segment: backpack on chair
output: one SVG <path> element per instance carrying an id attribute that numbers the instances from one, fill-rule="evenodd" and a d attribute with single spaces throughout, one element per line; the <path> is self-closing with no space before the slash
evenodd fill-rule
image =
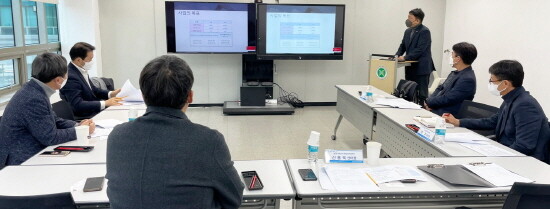
<path id="1" fill-rule="evenodd" d="M 411 102 L 418 103 L 418 93 L 417 88 L 418 84 L 416 82 L 407 80 L 401 79 L 397 87 L 394 91 L 392 95 L 396 96 L 397 97 L 402 98 L 406 100 Z"/>

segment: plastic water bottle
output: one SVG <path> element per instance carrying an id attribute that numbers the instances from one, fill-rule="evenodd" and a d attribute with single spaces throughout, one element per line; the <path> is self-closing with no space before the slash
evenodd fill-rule
<path id="1" fill-rule="evenodd" d="M 320 133 L 315 131 L 311 131 L 310 136 L 307 143 L 308 145 L 308 160 L 310 163 L 313 162 L 317 162 L 318 158 L 319 141 Z"/>
<path id="2" fill-rule="evenodd" d="M 136 120 L 137 116 L 138 118 L 138 113 L 137 109 L 133 106 L 130 106 L 130 108 L 128 114 L 128 121 L 132 121 Z"/>
<path id="3" fill-rule="evenodd" d="M 444 144 L 445 143 L 446 125 L 445 119 L 441 117 L 439 117 L 436 119 L 435 132 L 434 143 L 440 145 Z"/>
<path id="4" fill-rule="evenodd" d="M 374 101 L 372 89 L 373 88 L 369 85 L 368 84 L 366 91 L 366 97 L 365 99 L 367 103 L 373 103 Z"/>

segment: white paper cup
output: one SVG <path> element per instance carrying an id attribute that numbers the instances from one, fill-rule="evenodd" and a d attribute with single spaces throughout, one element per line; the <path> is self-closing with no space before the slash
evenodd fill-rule
<path id="1" fill-rule="evenodd" d="M 77 138 L 77 140 L 78 144 L 83 145 L 88 145 L 89 141 L 88 137 L 89 135 L 89 126 L 87 125 L 83 125 L 75 127 Z"/>
<path id="2" fill-rule="evenodd" d="M 378 165 L 379 161 L 381 148 L 382 144 L 378 142 L 368 142 L 366 143 L 367 159 L 367 163 L 370 165 Z"/>

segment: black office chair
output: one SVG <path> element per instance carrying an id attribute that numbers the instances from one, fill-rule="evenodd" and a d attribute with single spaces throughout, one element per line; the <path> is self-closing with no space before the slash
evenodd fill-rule
<path id="1" fill-rule="evenodd" d="M 67 193 L 49 194 L 45 195 L 29 196 L 0 196 L 0 209 L 15 209 L 13 208 L 22 209 L 76 209 L 74 202 L 70 193 L 66 192 Z"/>
<path id="2" fill-rule="evenodd" d="M 546 209 L 550 207 L 550 184 L 544 184 L 522 183 L 516 182 L 512 187 L 506 199 L 504 204 L 503 209 Z"/>
<path id="3" fill-rule="evenodd" d="M 66 101 L 62 100 L 52 104 L 52 108 L 58 117 L 69 120 L 75 120 L 75 117 L 72 110 L 71 106 Z"/>
<path id="4" fill-rule="evenodd" d="M 488 105 L 467 100 L 465 100 L 462 104 L 460 109 L 457 115 L 454 116 L 458 119 L 467 118 L 472 118 L 477 119 L 482 118 L 486 118 L 490 117 L 498 112 L 499 108 L 492 106 Z M 479 134 L 484 136 L 488 136 L 495 135 L 495 134 L 494 130 L 471 130 Z"/>

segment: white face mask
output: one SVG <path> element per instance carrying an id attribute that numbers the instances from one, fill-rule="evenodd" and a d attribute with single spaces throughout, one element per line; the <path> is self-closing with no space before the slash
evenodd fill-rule
<path id="1" fill-rule="evenodd" d="M 67 82 L 68 79 L 64 79 L 64 80 L 61 85 L 60 88 L 60 89 L 64 87 Z"/>
<path id="2" fill-rule="evenodd" d="M 89 71 L 92 67 L 94 64 L 94 62 L 92 61 L 88 62 L 85 62 L 85 63 L 82 67 L 84 70 Z"/>
<path id="3" fill-rule="evenodd" d="M 454 60 L 452 56 L 452 54 L 449 58 L 449 64 L 452 68 L 454 64 Z"/>
<path id="4" fill-rule="evenodd" d="M 502 82 L 502 80 L 499 84 L 495 84 L 491 83 L 488 84 L 488 89 L 491 94 L 495 96 L 501 96 L 501 94 L 500 93 L 505 90 L 506 90 L 506 88 L 502 90 L 500 90 L 499 92 L 498 87 Z"/>

